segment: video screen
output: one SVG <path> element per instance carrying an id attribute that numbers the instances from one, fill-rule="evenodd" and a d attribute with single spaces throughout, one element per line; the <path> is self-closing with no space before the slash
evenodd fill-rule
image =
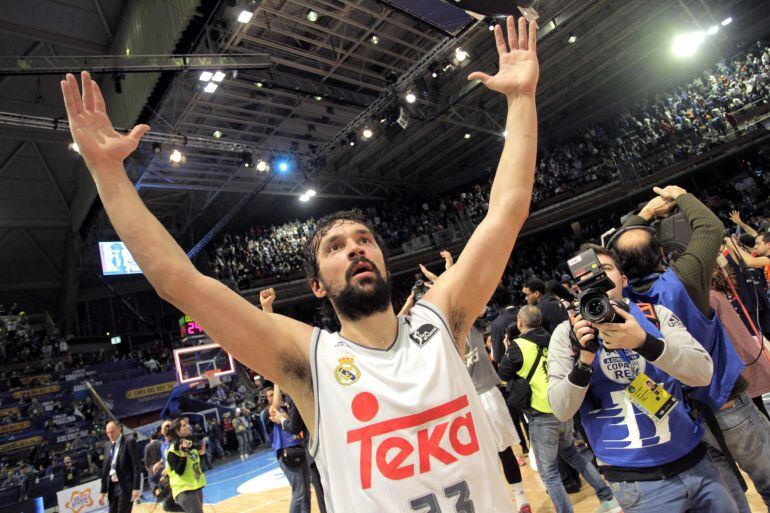
<path id="1" fill-rule="evenodd" d="M 123 242 L 118 241 L 112 242 L 99 242 L 99 248 L 103 275 L 117 275 L 140 274 L 143 273 Z"/>

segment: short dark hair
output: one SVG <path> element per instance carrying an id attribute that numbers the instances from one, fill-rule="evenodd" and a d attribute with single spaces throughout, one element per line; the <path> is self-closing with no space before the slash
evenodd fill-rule
<path id="1" fill-rule="evenodd" d="M 506 327 L 505 331 L 505 335 L 509 341 L 513 341 L 515 339 L 519 337 L 520 333 L 516 322 L 513 322 Z"/>
<path id="2" fill-rule="evenodd" d="M 528 288 L 532 292 L 539 292 L 544 295 L 546 291 L 545 283 L 540 279 L 536 277 L 532 277 L 524 283 L 523 288 Z"/>
<path id="3" fill-rule="evenodd" d="M 373 235 L 377 244 L 383 251 L 383 255 L 385 255 L 385 247 L 382 240 L 360 210 L 354 208 L 353 210 L 339 211 L 328 215 L 321 218 L 317 223 L 314 231 L 308 240 L 304 248 L 303 265 L 308 281 L 318 279 L 319 271 L 318 256 L 317 256 L 322 238 L 336 225 L 340 224 L 346 221 L 354 222 L 364 225 Z"/>

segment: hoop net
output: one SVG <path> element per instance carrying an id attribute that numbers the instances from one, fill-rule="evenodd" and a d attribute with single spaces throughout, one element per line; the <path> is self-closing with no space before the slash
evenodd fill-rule
<path id="1" fill-rule="evenodd" d="M 219 369 L 211 369 L 213 370 L 208 370 L 204 372 L 204 377 L 208 382 L 210 387 L 213 388 L 221 383 L 220 377 L 216 375 Z"/>

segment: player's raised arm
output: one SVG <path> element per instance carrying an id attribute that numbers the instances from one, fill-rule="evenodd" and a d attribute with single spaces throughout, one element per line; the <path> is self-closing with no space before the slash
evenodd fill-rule
<path id="1" fill-rule="evenodd" d="M 506 139 L 490 194 L 488 212 L 471 237 L 456 264 L 443 274 L 426 296 L 426 300 L 434 303 L 446 313 L 457 341 L 464 340 L 464 334 L 491 296 L 499 282 L 520 230 L 528 214 L 532 191 L 537 149 L 537 122 L 535 96 L 539 67 L 536 52 L 536 23 L 531 21 L 528 31 L 525 18 L 520 18 L 517 31 L 512 16 L 507 21 L 507 44 L 500 26 L 496 26 L 494 32 L 499 59 L 499 72 L 493 76 L 478 72 L 471 73 L 468 78 L 481 81 L 486 87 L 505 95 L 507 103 Z"/>
<path id="2" fill-rule="evenodd" d="M 311 327 L 282 316 L 264 313 L 221 283 L 198 272 L 179 245 L 145 206 L 125 172 L 123 162 L 136 148 L 141 138 L 150 128 L 146 125 L 138 125 L 126 136 L 114 130 L 108 117 L 102 94 L 87 72 L 82 72 L 83 91 L 81 96 L 75 77 L 69 73 L 61 85 L 73 139 L 86 163 L 108 216 L 119 236 L 129 249 L 149 281 L 159 295 L 196 320 L 212 338 L 240 361 L 299 396 L 305 395 L 310 385 L 308 357 Z"/>

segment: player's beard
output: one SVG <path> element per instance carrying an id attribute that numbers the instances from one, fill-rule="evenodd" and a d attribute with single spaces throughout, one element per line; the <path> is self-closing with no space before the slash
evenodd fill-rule
<path id="1" fill-rule="evenodd" d="M 346 275 L 345 286 L 339 291 L 334 293 L 330 292 L 329 297 L 339 317 L 352 321 L 355 321 L 386 310 L 391 306 L 391 289 L 390 282 L 382 277 L 378 268 L 369 260 L 364 258 L 352 263 Z M 374 278 L 367 278 L 365 282 L 353 283 L 353 276 L 350 271 L 361 261 L 365 261 L 371 265 Z"/>

